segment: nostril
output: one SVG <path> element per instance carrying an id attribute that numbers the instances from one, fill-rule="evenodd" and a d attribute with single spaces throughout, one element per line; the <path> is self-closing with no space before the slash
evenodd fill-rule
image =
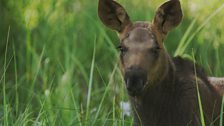
<path id="1" fill-rule="evenodd" d="M 139 82 L 139 86 L 143 87 L 144 85 L 144 83 L 142 79 L 140 79 Z"/>
<path id="2" fill-rule="evenodd" d="M 129 77 L 131 78 L 126 78 L 125 81 L 127 90 L 131 91 L 136 90 L 138 90 L 144 87 L 145 82 L 143 78 Z"/>
<path id="3" fill-rule="evenodd" d="M 126 83 L 126 87 L 129 91 L 131 88 L 130 79 L 128 79 L 124 82 Z"/>

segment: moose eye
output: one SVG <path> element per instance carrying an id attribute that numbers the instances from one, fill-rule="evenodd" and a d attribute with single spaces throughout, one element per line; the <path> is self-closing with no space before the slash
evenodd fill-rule
<path id="1" fill-rule="evenodd" d="M 128 51 L 128 48 L 121 45 L 120 44 L 117 48 L 120 50 L 121 54 L 123 54 Z"/>
<path id="2" fill-rule="evenodd" d="M 157 46 L 153 48 L 149 51 L 152 52 L 154 54 L 158 54 L 160 52 L 161 48 L 158 46 Z"/>

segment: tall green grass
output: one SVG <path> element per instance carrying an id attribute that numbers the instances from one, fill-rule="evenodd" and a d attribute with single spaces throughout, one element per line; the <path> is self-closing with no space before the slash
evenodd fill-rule
<path id="1" fill-rule="evenodd" d="M 198 77 L 196 67 L 195 58 L 194 54 L 194 50 L 192 48 L 192 56 L 194 64 L 194 69 L 195 81 L 197 93 L 198 105 L 199 106 L 200 118 L 201 126 L 205 126 L 206 125 L 205 122 L 204 116 L 202 103 L 200 93 L 199 86 L 197 85 L 199 85 L 198 81 Z"/>
<path id="2" fill-rule="evenodd" d="M 23 1 L 3 0 L 0 6 L 3 11 L 0 11 L 1 18 L 0 41 L 0 78 L 0 84 L 2 88 L 0 90 L 0 125 L 14 125 L 18 126 L 43 125 L 64 125 L 62 126 L 76 125 L 80 126 L 103 125 L 125 126 L 132 125 L 133 120 L 132 117 L 124 117 L 123 112 L 119 105 L 121 101 L 128 101 L 128 99 L 119 67 L 119 55 L 115 47 L 118 43 L 118 39 L 115 33 L 104 26 L 100 21 L 97 15 L 97 2 L 92 2 L 85 0 L 50 0 L 46 2 L 36 1 Z M 222 30 L 223 6 L 219 1 L 213 1 L 211 6 L 216 6 L 218 11 L 214 11 L 212 7 L 206 5 L 198 12 L 202 15 L 192 13 L 188 14 L 191 10 L 186 1 L 182 2 L 185 15 L 183 22 L 179 27 L 171 32 L 167 38 L 165 44 L 168 51 L 171 55 L 180 55 L 190 57 L 192 47 L 195 51 L 195 58 L 200 65 L 204 67 L 210 76 L 224 76 L 224 61 L 222 57 L 224 53 L 223 49 L 224 31 Z M 119 0 L 126 8 L 132 20 L 152 20 L 156 7 L 164 1 L 151 1 L 143 0 L 135 1 Z M 213 13 L 206 15 L 208 10 Z M 145 13 L 147 9 L 149 13 Z M 196 0 L 193 3 L 199 2 Z"/>

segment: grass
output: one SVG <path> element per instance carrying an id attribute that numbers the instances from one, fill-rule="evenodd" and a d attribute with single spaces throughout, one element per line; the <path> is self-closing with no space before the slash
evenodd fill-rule
<path id="1" fill-rule="evenodd" d="M 22 1 L 2 0 L 0 6 L 0 16 L 2 20 L 0 24 L 0 84 L 2 88 L 0 88 L 0 125 L 10 126 L 13 125 L 19 126 L 40 125 L 76 125 L 80 126 L 103 125 L 127 126 L 132 125 L 133 121 L 132 117 L 124 117 L 121 109 L 119 105 L 121 101 L 128 101 L 119 66 L 119 55 L 115 47 L 119 43 L 115 33 L 106 28 L 99 20 L 97 14 L 97 2 L 90 2 L 86 0 L 57 0 L 59 1 L 50 0 L 45 3 L 38 1 Z M 210 76 L 224 76 L 224 59 L 222 58 L 224 45 L 223 17 L 223 1 L 213 1 L 209 4 L 202 6 L 199 1 L 195 0 L 190 4 L 196 4 L 198 14 L 190 12 L 193 10 L 186 0 L 182 2 L 185 15 L 182 24 L 176 29 L 171 32 L 167 38 L 165 44 L 168 51 L 171 55 L 181 55 L 190 59 L 192 54 L 191 49 L 194 48 L 194 53 L 197 63 L 204 67 Z M 119 0 L 126 8 L 132 20 L 151 20 L 154 14 L 155 7 L 164 1 L 151 1 L 143 0 L 135 1 Z M 148 13 L 143 12 L 148 9 Z"/>
<path id="2" fill-rule="evenodd" d="M 194 54 L 194 50 L 192 50 L 192 55 L 194 63 L 194 72 L 196 85 L 197 95 L 198 102 L 200 114 L 200 118 L 201 126 L 205 126 L 205 121 L 204 116 L 202 103 L 200 93 L 199 87 L 198 84 L 199 86 L 198 80 L 198 76 L 197 78 L 198 74 L 197 76 L 196 66 Z"/>

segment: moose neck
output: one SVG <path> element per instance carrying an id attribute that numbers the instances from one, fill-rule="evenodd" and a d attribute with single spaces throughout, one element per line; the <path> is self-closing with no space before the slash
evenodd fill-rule
<path id="1" fill-rule="evenodd" d="M 166 59 L 167 65 L 166 63 L 166 68 L 164 68 L 164 74 L 160 75 L 161 79 L 157 82 L 156 82 L 144 92 L 141 96 L 137 97 L 130 97 L 133 107 L 136 111 L 133 113 L 136 113 L 137 112 L 141 119 L 141 117 L 155 118 L 160 118 L 164 113 L 169 112 L 169 110 L 173 107 L 175 103 L 173 102 L 175 98 L 175 67 L 173 62 L 169 55 L 166 55 L 167 58 Z"/>
<path id="2" fill-rule="evenodd" d="M 166 86 L 169 90 L 169 88 L 173 88 L 172 87 L 171 83 L 174 83 L 175 77 L 175 73 L 176 69 L 174 63 L 171 58 L 165 50 L 162 50 L 165 52 L 161 52 L 162 54 L 160 56 L 157 67 L 159 69 L 154 69 L 157 71 L 153 72 L 155 74 L 149 75 L 153 77 L 149 77 L 149 85 L 147 89 L 146 89 L 144 94 L 147 94 L 152 90 L 157 87 L 165 88 L 163 87 Z"/>

